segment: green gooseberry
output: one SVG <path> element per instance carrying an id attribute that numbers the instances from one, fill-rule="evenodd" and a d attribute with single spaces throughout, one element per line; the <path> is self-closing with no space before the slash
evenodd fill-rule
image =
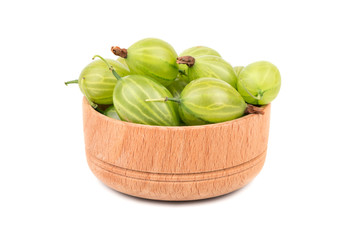
<path id="1" fill-rule="evenodd" d="M 203 46 L 194 46 L 196 47 L 192 47 L 185 50 L 179 55 L 179 57 L 184 56 L 189 56 L 196 57 L 200 56 L 209 55 L 221 57 L 221 55 L 215 50 L 211 48 Z"/>
<path id="2" fill-rule="evenodd" d="M 146 102 L 177 102 L 179 105 L 179 113 L 182 120 L 188 125 L 200 125 L 212 123 L 217 123 L 232 120 L 240 117 L 247 113 L 263 113 L 263 110 L 256 107 L 248 106 L 236 89 L 224 81 L 213 78 L 201 78 L 196 80 L 195 80 L 186 85 L 179 98 L 173 98 L 169 97 L 154 99 L 147 99 Z"/>
<path id="3" fill-rule="evenodd" d="M 258 105 L 264 105 L 268 104 L 275 99 L 279 92 L 281 85 L 281 78 L 280 73 L 276 66 L 269 62 L 265 61 L 259 61 L 248 65 L 244 68 L 240 74 L 238 82 L 238 90 L 247 103 Z"/>
<path id="4" fill-rule="evenodd" d="M 180 78 L 177 78 L 174 82 L 167 87 L 167 88 L 171 93 L 173 97 L 179 97 L 180 95 L 180 94 L 184 88 L 187 84 L 188 82 Z"/>
<path id="5" fill-rule="evenodd" d="M 168 105 L 152 102 L 154 103 L 149 104 L 145 102 L 145 99 L 152 98 L 157 98 L 164 95 L 172 97 L 171 93 L 161 84 L 155 80 L 147 76 L 141 75 L 129 75 L 124 77 L 120 77 L 113 67 L 106 62 L 107 67 L 117 79 L 117 83 L 115 87 L 112 95 L 115 109 L 121 120 L 135 123 L 151 125 L 172 126 L 178 126 L 180 122 L 177 104 L 173 102 Z M 100 57 L 103 61 L 105 60 L 101 57 L 97 55 L 94 57 Z"/>
<path id="6" fill-rule="evenodd" d="M 125 58 L 118 57 L 116 61 L 117 61 L 121 63 L 128 69 L 130 68 L 128 67 L 126 62 L 125 59 Z"/>
<path id="7" fill-rule="evenodd" d="M 237 77 L 238 78 L 241 72 L 244 68 L 244 66 L 235 66 L 233 69 Z"/>
<path id="8" fill-rule="evenodd" d="M 236 88 L 237 78 L 232 66 L 227 62 L 220 57 L 208 55 L 196 57 L 188 56 L 184 56 L 177 59 L 177 64 L 186 64 L 188 67 L 188 71 L 187 73 L 189 81 L 201 78 L 207 77 L 219 79 L 229 83 L 232 87 Z"/>
<path id="9" fill-rule="evenodd" d="M 85 67 L 82 71 L 77 81 L 76 80 L 65 82 L 66 85 L 71 84 L 77 83 L 81 91 L 86 97 L 92 106 L 97 107 L 97 104 L 108 105 L 113 104 L 112 96 L 117 80 L 115 76 L 113 76 L 107 67 L 105 62 L 99 59 L 92 62 Z M 129 70 L 123 65 L 121 63 L 111 59 L 106 59 L 109 65 L 113 66 L 119 74 L 121 76 L 126 76 L 130 74 Z"/>
<path id="10" fill-rule="evenodd" d="M 186 49 L 177 57 L 187 56 L 191 56 L 195 58 L 196 57 L 200 56 L 209 55 L 221 57 L 221 55 L 215 50 L 211 48 L 203 46 L 197 46 Z M 179 64 L 179 77 L 184 80 L 187 81 L 188 81 L 187 72 L 188 68 L 189 67 L 183 64 Z"/>
<path id="11" fill-rule="evenodd" d="M 177 57 L 177 53 L 171 45 L 164 41 L 159 39 L 151 38 L 146 38 L 135 43 L 127 49 L 121 49 L 120 47 L 114 46 L 110 49 L 114 54 L 121 57 L 121 58 L 125 58 L 125 61 L 131 72 L 131 74 L 138 75 L 145 75 L 150 77 L 156 80 L 165 86 L 170 85 L 176 78 L 178 74 L 178 66 L 176 62 Z"/>
<path id="12" fill-rule="evenodd" d="M 112 105 L 109 107 L 104 111 L 104 115 L 109 116 L 107 117 L 113 118 L 119 120 L 121 120 L 116 111 L 115 107 Z"/>

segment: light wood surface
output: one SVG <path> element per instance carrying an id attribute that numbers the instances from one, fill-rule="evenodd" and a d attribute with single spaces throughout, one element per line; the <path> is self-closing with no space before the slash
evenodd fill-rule
<path id="1" fill-rule="evenodd" d="M 243 187 L 255 177 L 262 168 L 266 155 L 268 139 L 270 112 L 270 105 L 266 106 L 264 115 L 251 114 L 235 120 L 227 122 L 202 126 L 172 127 L 149 126 L 124 122 L 109 118 L 95 111 L 84 98 L 83 107 L 84 131 L 87 160 L 92 172 L 105 184 L 118 191 L 138 197 L 161 200 L 177 201 L 203 199 L 222 195 Z"/>

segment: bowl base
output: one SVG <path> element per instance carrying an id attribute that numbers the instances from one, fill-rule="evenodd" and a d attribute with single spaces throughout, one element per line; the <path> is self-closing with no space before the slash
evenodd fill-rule
<path id="1" fill-rule="evenodd" d="M 96 177 L 101 180 L 104 184 L 117 191 L 134 196 L 147 199 L 169 201 L 187 201 L 205 199 L 220 196 L 237 190 L 248 184 L 260 171 L 263 167 L 266 156 L 266 151 L 255 158 L 249 161 L 231 168 L 208 172 L 182 174 L 182 173 L 177 174 L 144 172 L 121 168 L 105 162 L 91 155 L 87 152 L 87 161 L 90 168 Z"/>

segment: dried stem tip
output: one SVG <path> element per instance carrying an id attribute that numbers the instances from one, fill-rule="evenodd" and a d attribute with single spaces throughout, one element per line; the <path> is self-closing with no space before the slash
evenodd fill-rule
<path id="1" fill-rule="evenodd" d="M 120 47 L 116 46 L 112 46 L 111 49 L 112 52 L 116 55 L 122 58 L 126 58 L 127 56 L 127 49 L 123 48 L 121 49 Z"/>
<path id="2" fill-rule="evenodd" d="M 195 58 L 191 56 L 181 56 L 183 57 L 178 57 L 176 62 L 179 64 L 185 64 L 189 67 L 192 67 L 195 63 Z"/>
<path id="3" fill-rule="evenodd" d="M 249 104 L 247 104 L 247 107 L 245 111 L 246 114 L 262 114 L 263 116 L 264 112 L 264 108 L 259 107 Z"/>

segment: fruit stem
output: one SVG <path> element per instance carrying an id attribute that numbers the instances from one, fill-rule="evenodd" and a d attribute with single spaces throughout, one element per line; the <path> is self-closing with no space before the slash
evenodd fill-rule
<path id="1" fill-rule="evenodd" d="M 261 100 L 263 96 L 263 93 L 259 90 L 258 94 L 259 95 L 255 96 L 249 92 L 245 85 L 243 81 L 241 81 L 242 83 L 242 85 L 245 91 L 253 98 L 257 100 Z"/>
<path id="2" fill-rule="evenodd" d="M 262 116 L 265 112 L 264 113 L 264 108 L 259 107 L 249 104 L 247 104 L 247 108 L 245 109 L 245 113 L 248 114 L 262 114 Z"/>
<path id="3" fill-rule="evenodd" d="M 109 68 L 110 72 L 111 70 L 114 76 L 115 76 L 117 80 L 121 80 L 122 79 L 114 69 L 113 66 L 110 65 L 106 60 L 107 59 L 105 59 L 99 55 L 95 55 L 92 59 L 94 60 L 96 57 L 100 58 Z"/>
<path id="4" fill-rule="evenodd" d="M 65 85 L 68 86 L 68 84 L 78 84 L 78 80 L 73 80 L 71 81 L 65 82 Z M 87 100 L 92 107 L 96 109 L 98 105 L 94 103 L 91 101 L 86 97 Z"/>
<path id="5" fill-rule="evenodd" d="M 111 50 L 113 53 L 114 54 L 121 57 L 122 58 L 127 58 L 127 49 L 123 48 L 121 50 L 121 48 L 117 46 L 113 46 L 112 45 Z"/>
<path id="6" fill-rule="evenodd" d="M 78 80 L 71 80 L 73 81 L 69 81 L 65 82 L 65 85 L 68 86 L 68 84 L 78 84 Z"/>
<path id="7" fill-rule="evenodd" d="M 180 103 L 180 99 L 176 98 L 172 98 L 166 97 L 165 98 L 151 99 L 147 99 L 144 101 L 149 102 L 164 102 L 171 101 L 175 102 Z"/>
<path id="8" fill-rule="evenodd" d="M 195 63 L 195 58 L 191 56 L 181 56 L 183 57 L 178 57 L 176 63 L 181 64 L 185 64 L 189 67 L 192 67 Z"/>

